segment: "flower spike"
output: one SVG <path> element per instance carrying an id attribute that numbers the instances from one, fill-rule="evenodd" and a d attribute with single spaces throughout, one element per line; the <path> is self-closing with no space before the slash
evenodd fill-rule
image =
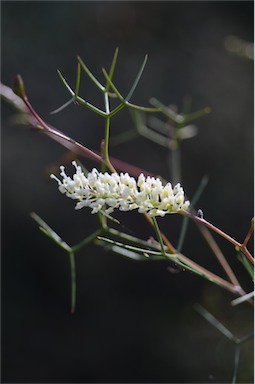
<path id="1" fill-rule="evenodd" d="M 183 189 L 179 183 L 173 188 L 170 182 L 163 186 L 160 179 L 140 174 L 137 181 L 127 173 L 102 173 L 94 168 L 86 177 L 80 168 L 74 160 L 72 163 L 76 169 L 76 173 L 71 177 L 66 175 L 64 166 L 60 166 L 60 174 L 62 181 L 54 175 L 50 176 L 57 181 L 60 192 L 64 194 L 71 199 L 78 200 L 75 209 L 80 209 L 84 207 L 88 207 L 92 208 L 92 214 L 96 213 L 103 210 L 107 215 L 111 214 L 116 208 L 122 211 L 130 211 L 138 208 L 138 213 L 148 213 L 151 217 L 160 216 L 164 216 L 170 213 L 180 213 L 187 210 L 190 204 L 189 201 L 185 201 Z"/>

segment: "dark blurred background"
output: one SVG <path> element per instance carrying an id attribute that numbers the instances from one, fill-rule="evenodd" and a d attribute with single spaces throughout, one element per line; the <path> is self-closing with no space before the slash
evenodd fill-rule
<path id="1" fill-rule="evenodd" d="M 214 382 L 230 382 L 232 378 L 234 349 L 231 343 L 194 311 L 194 303 L 200 303 L 240 338 L 253 330 L 253 311 L 245 304 L 234 308 L 230 306 L 233 295 L 214 285 L 186 272 L 170 274 L 165 262 L 137 263 L 92 245 L 77 253 L 77 309 L 75 315 L 69 315 L 70 281 L 68 256 L 42 234 L 29 215 L 34 210 L 70 244 L 76 243 L 97 228 L 97 219 L 86 210 L 75 212 L 73 202 L 60 195 L 46 170 L 65 155 L 65 149 L 45 136 L 15 124 L 12 109 L 3 103 L 2 108 L 2 382 Z M 207 219 L 240 241 L 246 236 L 253 213 L 253 60 L 226 50 L 226 39 L 233 36 L 247 43 L 253 43 L 253 1 L 179 2 L 89 2 L 60 1 L 42 2 L 2 1 L 2 82 L 10 87 L 17 72 L 22 75 L 30 101 L 41 116 L 52 125 L 91 148 L 98 150 L 104 134 L 103 119 L 82 107 L 72 105 L 55 116 L 48 113 L 68 100 L 69 96 L 56 73 L 57 67 L 74 85 L 77 53 L 81 56 L 96 77 L 103 80 L 102 67 L 109 67 L 115 47 L 120 49 L 114 81 L 124 95 L 128 91 L 147 52 L 149 59 L 143 75 L 132 101 L 147 106 L 152 95 L 167 105 L 173 104 L 180 108 L 185 98 L 190 97 L 192 111 L 209 106 L 213 112 L 195 122 L 199 130 L 198 136 L 183 143 L 182 156 L 182 183 L 188 195 L 192 196 L 204 175 L 209 175 L 209 183 L 198 204 Z M 171 180 L 168 151 L 142 137 L 111 148 L 111 155 L 160 175 Z M 183 253 L 225 277 L 194 224 L 190 223 Z M 253 344 L 251 340 L 242 346 L 238 382 L 253 383 Z M 138 213 L 127 213 L 120 216 L 128 232 L 146 239 L 154 233 Z M 215 236 L 225 255 L 248 292 L 252 286 L 242 265 L 237 261 L 234 247 Z M 177 244 L 181 221 L 179 217 L 169 216 L 158 221 L 173 243 Z M 87 77 L 82 74 L 81 95 L 87 100 L 102 106 L 101 96 Z M 124 111 L 112 121 L 112 136 L 133 127 L 129 114 Z M 83 159 L 85 167 L 90 168 L 95 164 Z"/>

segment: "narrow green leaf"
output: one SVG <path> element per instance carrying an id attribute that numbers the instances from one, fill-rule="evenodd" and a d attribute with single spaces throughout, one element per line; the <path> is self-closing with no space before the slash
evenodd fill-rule
<path id="1" fill-rule="evenodd" d="M 61 80 L 68 91 L 73 97 L 75 96 L 75 92 L 73 92 L 73 91 L 69 85 L 60 71 L 61 70 L 57 70 L 57 72 Z"/>
<path id="2" fill-rule="evenodd" d="M 184 118 L 183 116 L 178 114 L 173 110 L 166 106 L 155 98 L 151 98 L 150 101 L 151 104 L 155 107 L 159 109 L 162 113 L 175 122 L 180 124 L 184 122 Z"/>
<path id="3" fill-rule="evenodd" d="M 204 108 L 200 110 L 189 114 L 184 116 L 184 122 L 185 124 L 195 120 L 208 114 L 211 112 L 211 108 L 207 107 Z"/>
<path id="4" fill-rule="evenodd" d="M 79 96 L 78 96 L 75 98 L 78 103 L 85 106 L 89 109 L 101 116 L 105 118 L 105 117 L 107 114 L 103 111 L 100 109 L 96 107 L 90 103 L 86 101 Z"/>
<path id="5" fill-rule="evenodd" d="M 145 112 L 153 113 L 157 112 L 161 112 L 161 109 L 156 107 L 154 108 L 149 107 L 145 107 L 137 105 L 130 103 L 127 101 L 126 101 L 125 105 L 131 108 Z"/>
<path id="6" fill-rule="evenodd" d="M 169 125 L 164 121 L 163 121 L 157 117 L 153 115 L 148 117 L 148 124 L 151 128 L 169 139 Z"/>
<path id="7" fill-rule="evenodd" d="M 237 251 L 239 261 L 241 262 L 247 271 L 250 276 L 253 282 L 254 280 L 254 269 L 250 262 L 244 254 L 239 250 L 238 253 Z"/>
<path id="8" fill-rule="evenodd" d="M 164 259 L 164 257 L 162 257 L 162 253 L 148 249 L 146 249 L 130 245 L 124 244 L 120 242 L 115 241 L 104 237 L 98 236 L 97 235 L 98 240 L 100 240 L 106 243 L 117 246 L 121 248 L 136 252 L 136 253 L 143 254 L 153 255 L 161 258 Z"/>
<path id="9" fill-rule="evenodd" d="M 68 106 L 74 102 L 75 98 L 72 98 L 69 100 L 64 104 L 58 108 L 50 112 L 50 114 L 56 114 L 63 110 Z"/>
<path id="10" fill-rule="evenodd" d="M 201 196 L 208 182 L 208 176 L 204 176 L 201 181 L 192 199 L 191 200 L 190 209 L 194 207 Z M 187 217 L 183 217 L 183 221 L 179 238 L 177 248 L 178 252 L 181 252 L 187 231 L 188 225 L 188 219 Z"/>
<path id="11" fill-rule="evenodd" d="M 118 245 L 113 245 L 111 248 L 112 251 L 122 256 L 129 258 L 133 260 L 140 261 L 148 260 L 148 258 L 139 254 L 129 250 L 122 247 L 116 246 Z"/>
<path id="12" fill-rule="evenodd" d="M 137 126 L 137 130 L 140 135 L 153 142 L 169 149 L 169 138 L 149 128 L 144 124 L 138 124 Z"/>
<path id="13" fill-rule="evenodd" d="M 113 76 L 115 69 L 118 53 L 118 48 L 116 48 L 113 58 L 110 69 L 109 74 L 109 78 L 112 79 L 113 77 Z M 108 80 L 105 87 L 105 91 L 108 92 L 110 84 L 109 85 Z"/>
<path id="14" fill-rule="evenodd" d="M 100 91 L 105 92 L 105 88 L 94 76 L 90 71 L 88 68 L 79 56 L 77 56 L 77 58 L 82 67 L 92 81 L 100 90 Z"/>
<path id="15" fill-rule="evenodd" d="M 129 101 L 133 94 L 136 88 L 141 77 L 145 67 L 148 57 L 148 55 L 146 55 L 143 62 L 141 67 L 139 71 L 131 88 L 128 94 L 125 99 L 127 101 Z"/>
<path id="16" fill-rule="evenodd" d="M 125 101 L 123 97 L 120 93 L 116 87 L 113 83 L 110 77 L 104 68 L 102 68 L 102 71 L 107 81 L 108 87 L 109 89 L 109 85 L 110 86 L 119 99 L 123 102 Z"/>
<path id="17" fill-rule="evenodd" d="M 151 249 L 159 252 L 160 251 L 160 247 L 158 243 L 156 241 L 154 242 L 149 242 L 131 235 L 124 233 L 112 228 L 107 228 L 107 232 L 114 236 L 123 239 L 121 240 L 126 240 L 140 246 L 142 245 L 146 247 L 150 246 Z M 165 250 L 167 250 L 167 248 L 165 245 Z"/>
<path id="18" fill-rule="evenodd" d="M 53 240 L 55 242 L 69 254 L 70 267 L 71 285 L 71 313 L 74 313 L 75 309 L 76 301 L 76 274 L 75 255 L 71 247 L 65 242 L 61 239 L 59 235 L 48 226 L 48 224 L 43 221 L 36 213 L 32 212 L 31 216 L 39 225 L 40 230 L 47 236 Z"/>
<path id="19" fill-rule="evenodd" d="M 173 262 L 175 264 L 182 268 L 183 270 L 188 271 L 199 276 L 204 278 L 210 281 L 212 281 L 209 277 L 209 276 L 204 273 L 204 272 L 191 266 L 181 260 L 180 259 L 180 255 L 179 253 L 173 254 L 166 253 L 166 258 Z"/>
<path id="20" fill-rule="evenodd" d="M 81 74 L 81 66 L 79 62 L 78 61 L 77 68 L 77 75 L 76 80 L 75 95 L 75 99 L 78 96 L 80 84 Z"/>
<path id="21" fill-rule="evenodd" d="M 72 250 L 72 249 L 67 243 L 63 241 L 59 235 L 45 222 L 35 213 L 33 212 L 30 213 L 31 217 L 38 223 L 41 228 L 41 230 L 60 246 L 62 248 L 66 251 L 70 253 Z"/>
<path id="22" fill-rule="evenodd" d="M 157 237 L 160 245 L 161 247 L 162 254 L 166 257 L 166 254 L 163 241 L 160 231 L 157 221 L 155 217 L 152 217 L 152 220 L 156 234 Z"/>
<path id="23" fill-rule="evenodd" d="M 193 197 L 192 198 L 191 203 L 191 207 L 194 207 L 204 191 L 208 183 L 209 179 L 210 178 L 206 175 L 204 175 Z"/>
<path id="24" fill-rule="evenodd" d="M 178 241 L 177 248 L 178 252 L 181 252 L 184 242 L 187 231 L 188 225 L 188 219 L 187 217 L 183 217 L 182 225 Z"/>
<path id="25" fill-rule="evenodd" d="M 237 337 L 232 334 L 225 326 L 216 319 L 213 315 L 200 305 L 196 303 L 195 308 L 202 316 L 228 339 L 236 344 L 238 341 Z"/>

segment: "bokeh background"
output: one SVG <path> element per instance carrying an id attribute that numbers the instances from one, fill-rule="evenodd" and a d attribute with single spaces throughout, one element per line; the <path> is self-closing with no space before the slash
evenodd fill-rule
<path id="1" fill-rule="evenodd" d="M 234 350 L 232 345 L 194 310 L 194 303 L 200 303 L 240 338 L 253 330 L 253 312 L 247 305 L 231 308 L 230 303 L 234 296 L 190 273 L 170 274 L 165 262 L 137 263 L 91 245 L 77 254 L 77 311 L 70 316 L 70 281 L 68 256 L 40 232 L 29 214 L 34 210 L 70 244 L 76 243 L 97 228 L 97 220 L 86 211 L 74 211 L 72 202 L 60 195 L 47 173 L 48 168 L 59 162 L 66 152 L 64 148 L 47 138 L 15 123 L 12 109 L 3 103 L 2 108 L 2 382 L 196 382 L 231 382 Z M 190 98 L 192 111 L 209 106 L 213 112 L 195 122 L 200 134 L 182 144 L 182 183 L 188 195 L 192 196 L 203 176 L 208 174 L 209 182 L 199 203 L 207 219 L 241 241 L 247 233 L 253 212 L 253 60 L 228 51 L 225 40 L 232 36 L 248 43 L 253 43 L 253 1 L 188 2 L 180 1 L 151 2 L 27 1 L 1 1 L 2 20 L 2 82 L 11 87 L 16 73 L 22 74 L 30 101 L 41 116 L 52 125 L 91 148 L 99 150 L 103 132 L 103 120 L 85 108 L 72 105 L 55 116 L 48 113 L 67 101 L 69 96 L 55 72 L 58 67 L 71 83 L 75 82 L 76 57 L 78 53 L 97 77 L 103 80 L 102 67 L 109 67 L 115 47 L 120 49 L 114 81 L 123 94 L 127 93 L 146 53 L 150 56 L 143 75 L 132 101 L 147 106 L 152 95 L 166 104 L 173 104 L 180 108 L 185 98 Z M 143 138 L 138 139 L 111 148 L 111 155 L 171 180 L 168 150 Z M 214 257 L 191 222 L 183 251 L 188 256 L 224 276 Z M 141 215 L 127 212 L 120 217 L 127 232 L 146 239 L 153 234 Z M 238 382 L 253 383 L 253 344 L 251 340 L 242 346 Z M 251 290 L 251 284 L 241 264 L 237 261 L 234 249 L 221 239 L 217 238 L 225 255 L 247 290 Z M 159 221 L 162 228 L 176 245 L 181 222 L 180 218 L 172 216 Z M 112 121 L 112 136 L 133 128 L 129 113 L 124 111 Z M 81 92 L 85 99 L 102 106 L 102 97 L 83 74 Z M 94 164 L 84 159 L 84 165 L 90 169 Z"/>

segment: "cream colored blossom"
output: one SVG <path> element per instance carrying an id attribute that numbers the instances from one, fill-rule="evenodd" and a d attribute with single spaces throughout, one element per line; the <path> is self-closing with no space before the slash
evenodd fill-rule
<path id="1" fill-rule="evenodd" d="M 103 211 L 107 214 L 111 213 L 116 209 L 123 211 L 128 211 L 136 209 L 141 213 L 147 212 L 150 216 L 163 216 L 170 213 L 179 213 L 188 209 L 190 202 L 185 200 L 183 189 L 179 183 L 173 188 L 170 182 L 163 186 L 161 179 L 148 176 L 140 175 L 137 181 L 127 173 L 102 173 L 94 168 L 86 177 L 80 168 L 74 160 L 72 163 L 76 169 L 76 173 L 71 177 L 66 175 L 64 166 L 60 166 L 60 175 L 62 180 L 53 175 L 49 176 L 57 181 L 60 192 L 74 200 L 78 200 L 75 209 L 80 209 L 84 207 L 88 207 L 92 208 L 92 214 Z"/>

